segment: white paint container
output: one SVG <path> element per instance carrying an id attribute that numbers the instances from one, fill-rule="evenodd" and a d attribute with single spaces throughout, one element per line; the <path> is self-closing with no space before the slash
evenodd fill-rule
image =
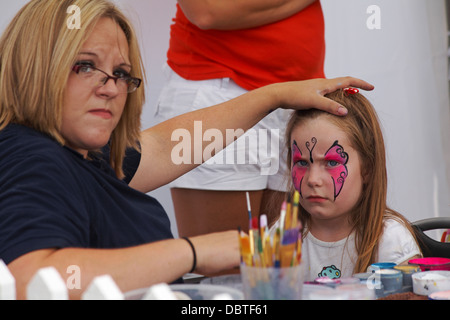
<path id="1" fill-rule="evenodd" d="M 437 292 L 450 290 L 450 271 L 423 271 L 425 272 L 416 273 L 412 275 L 413 285 L 413 290 L 415 294 L 428 296 L 433 293 Z"/>

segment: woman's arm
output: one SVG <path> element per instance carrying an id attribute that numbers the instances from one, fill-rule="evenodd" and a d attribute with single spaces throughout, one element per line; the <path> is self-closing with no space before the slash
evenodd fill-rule
<path id="1" fill-rule="evenodd" d="M 373 86 L 362 80 L 350 77 L 332 79 L 321 79 L 273 84 L 252 91 L 221 104 L 181 115 L 166 121 L 144 131 L 141 138 L 142 156 L 138 170 L 130 183 L 131 187 L 146 193 L 168 183 L 194 168 L 208 159 L 210 155 L 203 155 L 204 148 L 213 142 L 204 140 L 203 136 L 206 131 L 220 133 L 223 138 L 221 144 L 222 148 L 233 141 L 226 141 L 226 130 L 249 129 L 262 119 L 272 110 L 279 108 L 302 109 L 318 108 L 334 114 L 342 115 L 339 110 L 343 107 L 337 103 L 323 96 L 329 92 L 351 86 L 361 88 L 365 90 L 372 90 Z M 178 164 L 174 157 L 179 155 L 179 149 L 181 144 L 188 146 L 183 151 L 189 153 L 189 163 Z"/>
<path id="2" fill-rule="evenodd" d="M 117 249 L 89 249 L 75 248 L 38 250 L 24 255 L 11 262 L 8 267 L 16 280 L 17 294 L 17 299 L 26 299 L 26 289 L 30 280 L 40 268 L 52 266 L 57 269 L 65 281 L 70 276 L 67 272 L 69 266 L 75 265 L 80 268 L 81 289 L 69 289 L 70 299 L 79 299 L 82 293 L 96 276 L 107 274 L 111 276 L 123 292 L 146 287 L 163 282 L 172 282 L 191 270 L 193 263 L 193 253 L 189 244 L 183 239 L 171 239 L 129 248 Z M 239 247 L 237 231 L 228 231 L 190 238 L 196 250 L 197 267 L 196 272 L 203 274 L 213 273 L 239 266 Z"/>
<path id="3" fill-rule="evenodd" d="M 177 0 L 183 12 L 190 21 L 201 29 L 229 30 L 244 29 L 260 26 L 275 22 L 289 17 L 302 10 L 317 0 L 228 0 L 224 1 L 212 0 Z"/>

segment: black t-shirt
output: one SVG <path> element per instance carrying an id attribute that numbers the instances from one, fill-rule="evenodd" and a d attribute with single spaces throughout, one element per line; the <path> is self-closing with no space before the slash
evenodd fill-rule
<path id="1" fill-rule="evenodd" d="M 39 249 L 76 247 L 81 248 L 122 248 L 165 239 L 173 238 L 170 228 L 169 218 L 158 201 L 148 195 L 130 188 L 126 182 L 118 179 L 110 166 L 102 157 L 92 160 L 86 160 L 78 153 L 59 144 L 48 136 L 21 125 L 10 125 L 0 132 L 0 258 L 7 264 L 23 254 Z M 130 181 L 140 159 L 138 152 L 129 152 L 124 167 Z"/>

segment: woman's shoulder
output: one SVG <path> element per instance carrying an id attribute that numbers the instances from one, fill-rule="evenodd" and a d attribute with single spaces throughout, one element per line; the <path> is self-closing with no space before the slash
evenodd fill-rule
<path id="1" fill-rule="evenodd" d="M 27 155 L 34 154 L 42 154 L 44 155 L 49 153 L 49 151 L 53 152 L 57 152 L 63 147 L 57 141 L 48 135 L 26 126 L 15 124 L 10 124 L 0 131 L 0 152 L 4 153 L 5 155 L 10 154 L 14 155 L 19 154 Z"/>
<path id="2" fill-rule="evenodd" d="M 25 126 L 12 124 L 0 131 L 0 168 L 9 169 L 16 168 L 19 172 L 28 168 L 32 168 L 39 171 L 39 168 L 50 168 L 65 167 L 67 162 L 62 155 L 65 153 L 64 148 L 56 140 L 45 134 Z"/>

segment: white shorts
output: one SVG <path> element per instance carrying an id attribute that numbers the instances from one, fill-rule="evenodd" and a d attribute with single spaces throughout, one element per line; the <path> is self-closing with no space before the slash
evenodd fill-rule
<path id="1" fill-rule="evenodd" d="M 289 117 L 292 111 L 279 109 L 270 114 L 230 145 L 203 164 L 172 182 L 169 187 L 208 190 L 235 191 L 244 191 L 269 189 L 283 192 L 287 191 L 289 175 L 287 170 L 286 155 L 287 154 L 284 141 L 285 128 Z M 166 65 L 165 70 L 167 82 L 160 95 L 155 115 L 156 121 L 161 122 L 181 114 L 224 102 L 248 92 L 229 78 L 198 81 L 184 80 Z M 199 138 L 205 142 L 215 140 L 204 136 Z M 232 135 L 238 132 L 235 130 L 229 130 L 228 134 Z"/>

